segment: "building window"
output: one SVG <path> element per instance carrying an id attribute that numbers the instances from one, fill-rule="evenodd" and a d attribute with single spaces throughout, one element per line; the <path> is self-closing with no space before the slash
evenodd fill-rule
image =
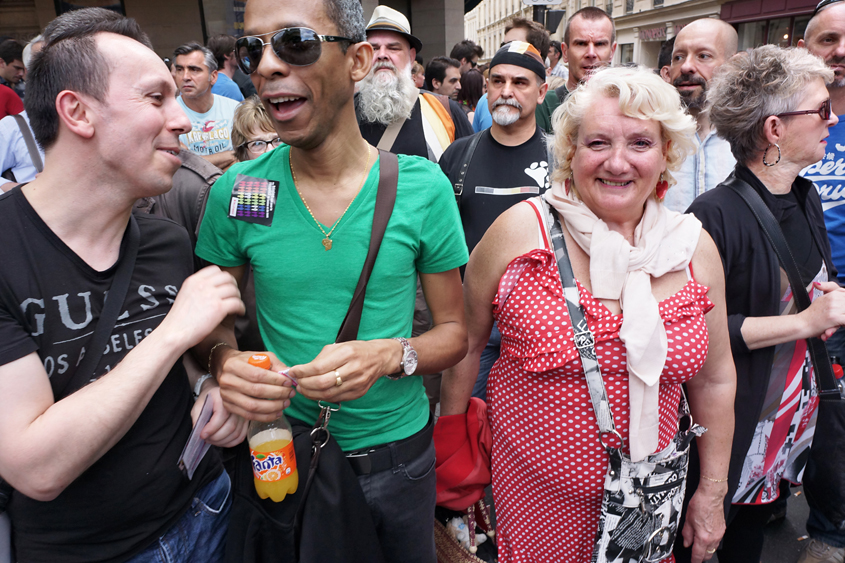
<path id="1" fill-rule="evenodd" d="M 790 46 L 790 38 L 791 18 L 779 18 L 768 22 L 767 44 L 771 44 L 784 48 Z"/>
<path id="2" fill-rule="evenodd" d="M 634 0 L 625 0 L 625 7 L 626 13 L 632 13 L 634 9 Z"/>
<path id="3" fill-rule="evenodd" d="M 206 38 L 221 34 L 226 34 L 238 37 L 242 36 L 244 31 L 244 21 L 243 19 L 246 0 L 200 0 L 201 13 L 203 16 L 203 31 Z"/>
<path id="4" fill-rule="evenodd" d="M 662 7 L 664 4 L 664 0 L 653 0 L 653 7 L 657 8 L 658 7 Z"/>
<path id="5" fill-rule="evenodd" d="M 608 0 L 606 6 L 605 10 L 607 14 L 612 16 L 613 12 L 613 4 L 612 0 Z"/>
<path id="6" fill-rule="evenodd" d="M 619 46 L 620 50 L 620 64 L 624 64 L 633 62 L 633 44 L 623 44 Z"/>
<path id="7" fill-rule="evenodd" d="M 750 49 L 763 44 L 764 42 L 766 23 L 765 21 L 752 22 L 740 24 L 738 29 L 739 41 L 739 51 Z"/>
<path id="8" fill-rule="evenodd" d="M 764 44 L 771 44 L 783 47 L 797 46 L 798 40 L 803 39 L 806 28 L 810 18 L 809 14 L 800 16 L 781 18 L 743 23 L 737 26 L 739 42 L 738 47 L 740 51 L 760 46 Z"/>

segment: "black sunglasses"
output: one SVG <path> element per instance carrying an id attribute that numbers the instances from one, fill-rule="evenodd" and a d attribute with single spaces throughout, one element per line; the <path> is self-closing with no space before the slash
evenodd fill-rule
<path id="1" fill-rule="evenodd" d="M 811 17 L 811 19 L 817 15 L 819 11 L 828 6 L 834 3 L 836 3 L 843 0 L 822 0 L 816 7 Z"/>
<path id="2" fill-rule="evenodd" d="M 831 115 L 831 101 L 828 97 L 817 110 L 806 110 L 787 112 L 776 115 L 779 117 L 801 115 L 809 115 L 816 114 L 820 116 L 822 120 L 827 121 Z"/>
<path id="3" fill-rule="evenodd" d="M 351 39 L 343 37 L 320 35 L 308 28 L 300 27 L 293 27 L 278 30 L 273 32 L 269 42 L 265 43 L 257 36 L 247 36 L 239 38 L 236 42 L 236 50 L 238 63 L 242 71 L 247 74 L 253 73 L 257 68 L 261 60 L 266 45 L 270 45 L 278 58 L 288 64 L 295 66 L 307 66 L 315 63 L 321 56 L 321 42 L 345 42 L 355 43 Z"/>

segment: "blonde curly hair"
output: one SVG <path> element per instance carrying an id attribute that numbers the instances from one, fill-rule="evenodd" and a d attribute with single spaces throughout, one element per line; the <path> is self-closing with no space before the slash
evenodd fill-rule
<path id="1" fill-rule="evenodd" d="M 676 88 L 666 83 L 651 70 L 641 66 L 635 67 L 607 67 L 592 75 L 587 82 L 575 89 L 555 111 L 552 118 L 552 126 L 555 133 L 552 143 L 555 162 L 555 169 L 552 175 L 552 181 L 563 182 L 572 175 L 571 163 L 575 152 L 580 125 L 598 97 L 618 98 L 621 112 L 628 117 L 656 121 L 660 125 L 663 141 L 670 141 L 667 157 L 667 170 L 663 177 L 671 187 L 676 181 L 670 172 L 678 170 L 686 157 L 695 152 L 695 145 L 692 139 L 696 129 L 696 123 L 683 106 Z M 572 194 L 578 197 L 577 188 L 571 185 Z"/>

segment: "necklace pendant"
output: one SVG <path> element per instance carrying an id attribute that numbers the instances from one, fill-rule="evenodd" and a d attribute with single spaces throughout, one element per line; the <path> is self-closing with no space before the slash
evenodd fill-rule
<path id="1" fill-rule="evenodd" d="M 332 241 L 329 237 L 322 239 L 322 243 L 325 248 L 326 251 L 329 251 L 332 247 Z"/>

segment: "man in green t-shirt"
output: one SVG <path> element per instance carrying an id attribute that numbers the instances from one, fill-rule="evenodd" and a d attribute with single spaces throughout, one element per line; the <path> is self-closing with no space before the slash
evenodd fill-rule
<path id="1" fill-rule="evenodd" d="M 343 404 L 331 417 L 330 429 L 355 470 L 369 504 L 385 558 L 389 561 L 435 562 L 433 531 L 435 491 L 434 458 L 428 403 L 419 373 L 434 373 L 456 364 L 466 352 L 466 334 L 459 267 L 467 262 L 468 255 L 450 183 L 436 165 L 422 158 L 400 155 L 396 203 L 369 282 L 357 341 L 333 344 L 347 310 L 368 250 L 379 174 L 378 152 L 361 137 L 353 106 L 354 84 L 369 73 L 374 51 L 366 41 L 362 9 L 359 0 L 327 0 L 317 4 L 291 0 L 250 0 L 245 10 L 245 30 L 239 62 L 251 77 L 281 139 L 287 144 L 255 160 L 234 165 L 212 188 L 197 242 L 197 255 L 241 278 L 245 262 L 253 266 L 259 329 L 273 359 L 270 371 L 248 365 L 249 352 L 238 351 L 230 323 L 223 323 L 197 350 L 209 360 L 209 371 L 218 379 L 227 409 L 248 419 L 270 421 L 284 411 L 287 416 L 311 424 L 319 414 L 318 401 Z M 419 337 L 410 338 L 418 272 L 435 323 L 432 329 Z M 464 386 L 448 380 L 443 382 L 441 414 L 464 413 L 469 399 Z M 238 192 L 250 189 L 263 190 L 272 203 L 260 218 L 251 206 L 238 206 Z M 286 368 L 299 385 L 294 393 L 289 380 L 276 372 Z M 386 467 L 380 461 L 385 451 L 393 453 Z"/>

